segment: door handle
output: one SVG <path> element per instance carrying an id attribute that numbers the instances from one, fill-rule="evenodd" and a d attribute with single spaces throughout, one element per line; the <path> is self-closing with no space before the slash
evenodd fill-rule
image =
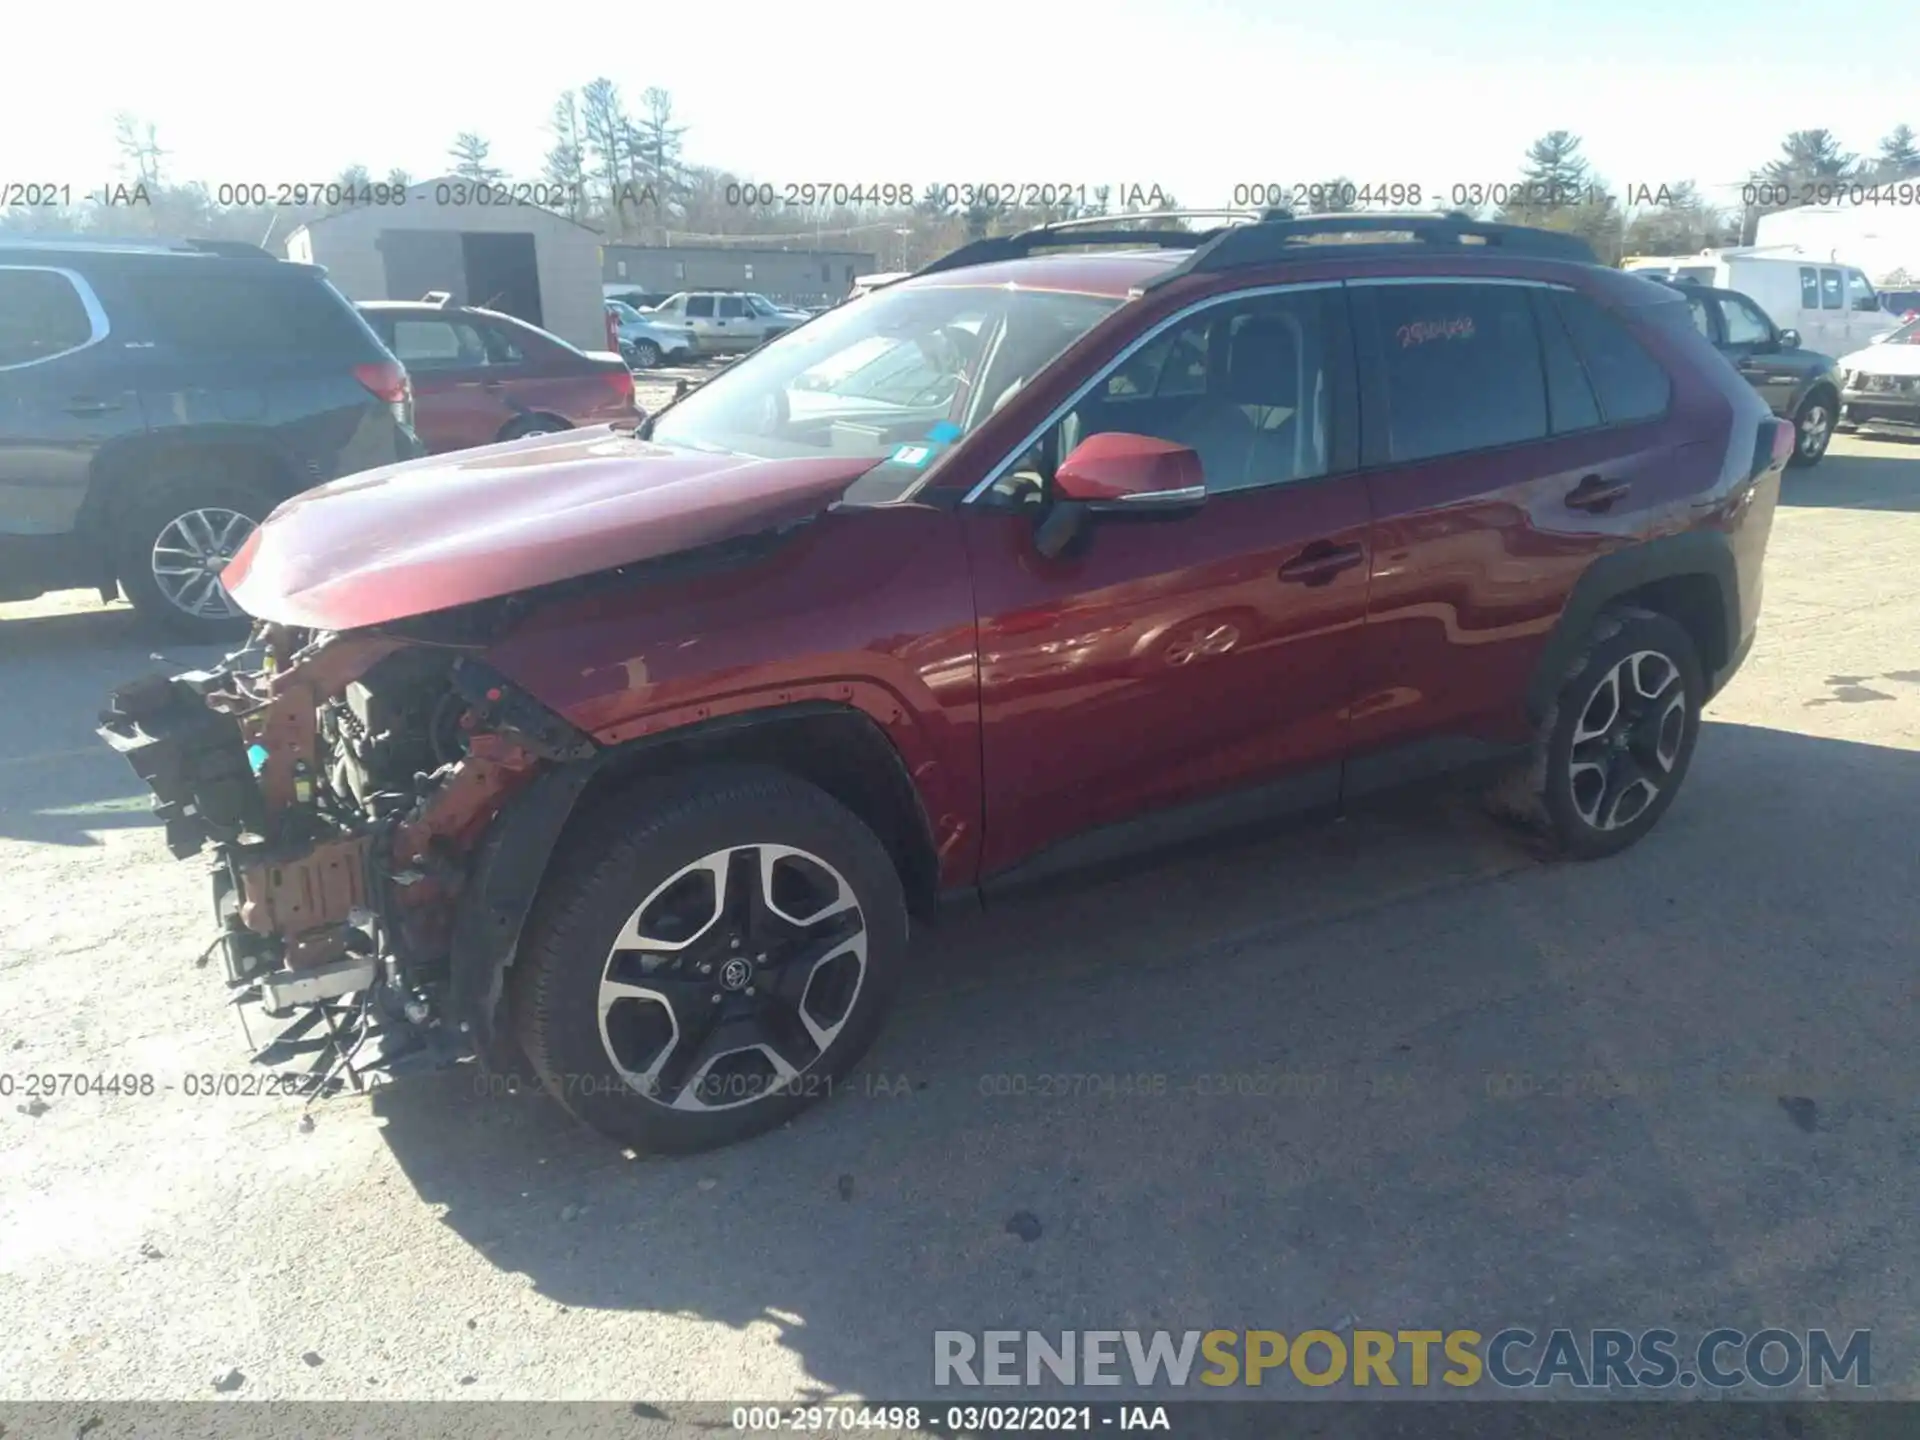
<path id="1" fill-rule="evenodd" d="M 1625 483 L 1607 482 L 1598 475 L 1589 475 L 1582 480 L 1577 487 L 1566 495 L 1566 503 L 1570 508 L 1595 513 L 1603 512 L 1630 493 L 1630 486 Z"/>
<path id="2" fill-rule="evenodd" d="M 1328 542 L 1316 542 L 1279 567 L 1278 576 L 1282 581 L 1313 586 L 1328 583 L 1340 573 L 1362 563 L 1365 551 L 1358 545 L 1335 546 Z"/>
<path id="3" fill-rule="evenodd" d="M 120 402 L 85 398 L 75 398 L 65 408 L 67 413 L 77 416 L 94 415 L 116 411 L 122 408 Z"/>

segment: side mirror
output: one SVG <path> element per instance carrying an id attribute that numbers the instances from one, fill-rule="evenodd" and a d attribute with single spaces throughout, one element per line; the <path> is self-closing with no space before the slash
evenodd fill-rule
<path id="1" fill-rule="evenodd" d="M 1778 335 L 1778 345 L 1783 350 L 1795 350 L 1800 348 L 1802 342 L 1800 334 L 1796 329 L 1788 328 L 1780 331 Z"/>
<path id="2" fill-rule="evenodd" d="M 1098 514 L 1180 514 L 1198 507 L 1207 498 L 1200 458 L 1194 450 L 1152 437 L 1122 432 L 1110 432 L 1090 436 L 1058 464 L 1053 480 L 1054 499 L 1035 532 L 1034 545 L 1043 556 L 1057 559 L 1082 532 L 1089 517 Z"/>
<path id="3" fill-rule="evenodd" d="M 1082 503 L 1097 511 L 1136 511 L 1192 508 L 1204 501 L 1206 493 L 1199 455 L 1192 449 L 1152 437 L 1122 432 L 1107 432 L 1086 438 L 1058 465 L 1053 483 L 1058 498 Z"/>

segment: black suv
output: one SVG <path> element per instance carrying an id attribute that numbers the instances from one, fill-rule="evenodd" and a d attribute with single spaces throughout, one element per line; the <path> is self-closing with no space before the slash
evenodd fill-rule
<path id="1" fill-rule="evenodd" d="M 1694 326 L 1727 357 L 1776 413 L 1795 424 L 1796 440 L 1791 466 L 1815 466 L 1826 452 L 1840 414 L 1841 376 L 1834 358 L 1801 347 L 1797 330 L 1780 330 L 1756 302 L 1740 292 L 1650 276 L 1672 286 L 1688 296 Z"/>
<path id="2" fill-rule="evenodd" d="M 412 395 L 406 371 L 319 268 L 280 261 L 259 247 L 229 242 L 102 242 L 63 237 L 0 237 L 0 600 L 22 600 L 56 589 L 95 587 L 110 600 L 116 583 L 143 616 L 176 634 L 212 638 L 243 629 L 244 620 L 219 581 L 221 569 L 258 522 L 290 494 L 340 476 L 425 453 L 412 428 Z"/>

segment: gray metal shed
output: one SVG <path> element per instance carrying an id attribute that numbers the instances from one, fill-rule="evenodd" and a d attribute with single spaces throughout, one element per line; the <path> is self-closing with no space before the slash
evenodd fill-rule
<path id="1" fill-rule="evenodd" d="M 293 230 L 284 244 L 288 259 L 325 266 L 331 280 L 352 300 L 418 300 L 431 290 L 448 291 L 457 302 L 499 310 L 538 325 L 584 349 L 606 349 L 599 233 L 561 215 L 516 199 L 509 188 L 444 176 L 412 185 L 401 203 L 344 208 Z"/>

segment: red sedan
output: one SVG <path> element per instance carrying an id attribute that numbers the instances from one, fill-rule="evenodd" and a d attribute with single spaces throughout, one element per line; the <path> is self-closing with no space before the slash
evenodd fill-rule
<path id="1" fill-rule="evenodd" d="M 511 316 L 485 309 L 429 302 L 366 302 L 359 307 L 385 344 L 405 366 L 413 382 L 415 429 L 430 452 L 444 452 L 608 422 L 630 422 L 639 418 L 631 373 L 618 355 L 586 353 L 554 335 Z"/>

